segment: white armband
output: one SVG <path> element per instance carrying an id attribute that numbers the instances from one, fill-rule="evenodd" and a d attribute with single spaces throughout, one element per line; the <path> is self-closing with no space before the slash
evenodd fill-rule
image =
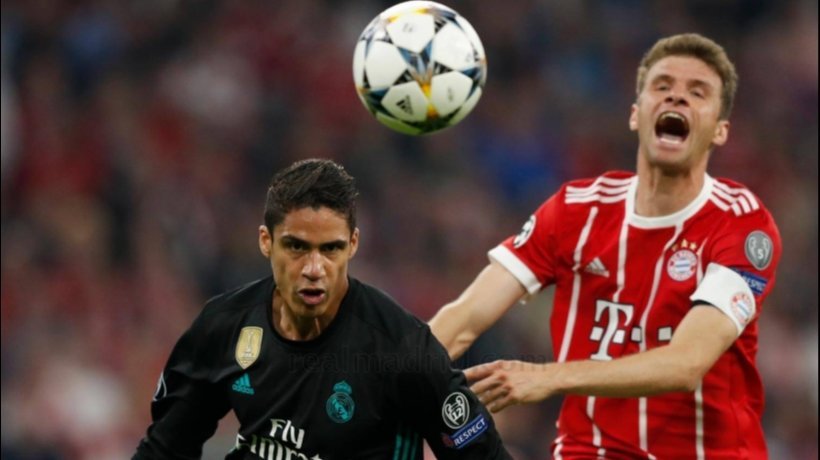
<path id="1" fill-rule="evenodd" d="M 705 302 L 717 308 L 729 317 L 735 324 L 740 335 L 756 313 L 756 301 L 751 289 L 741 275 L 726 267 L 715 263 L 710 263 L 707 268 L 702 280 L 690 298 L 694 302 Z"/>

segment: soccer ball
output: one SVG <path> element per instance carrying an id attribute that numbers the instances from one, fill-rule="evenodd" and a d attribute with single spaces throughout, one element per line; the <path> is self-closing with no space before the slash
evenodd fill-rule
<path id="1" fill-rule="evenodd" d="M 473 109 L 481 96 L 487 73 L 485 52 L 478 36 L 473 27 L 458 13 L 446 6 L 430 1 L 408 1 L 389 8 L 373 19 L 360 36 L 354 51 L 353 64 L 354 81 L 359 97 L 367 109 L 383 124 L 402 133 L 417 135 L 430 133 L 457 124 Z"/>

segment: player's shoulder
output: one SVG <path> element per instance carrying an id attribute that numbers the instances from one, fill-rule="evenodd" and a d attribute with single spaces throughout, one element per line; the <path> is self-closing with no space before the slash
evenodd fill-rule
<path id="1" fill-rule="evenodd" d="M 709 200 L 715 207 L 701 216 L 713 230 L 712 244 L 728 247 L 745 248 L 747 255 L 750 247 L 759 246 L 771 249 L 775 252 L 766 252 L 774 255 L 777 260 L 782 246 L 781 237 L 779 230 L 773 217 L 760 198 L 747 187 L 739 182 L 724 178 L 713 178 Z"/>
<path id="2" fill-rule="evenodd" d="M 226 324 L 231 323 L 226 318 L 234 317 L 238 318 L 242 316 L 241 312 L 246 311 L 261 304 L 266 304 L 271 298 L 273 290 L 273 280 L 271 275 L 236 287 L 213 297 L 206 302 L 197 320 L 200 323 L 207 323 Z"/>
<path id="3" fill-rule="evenodd" d="M 351 287 L 355 292 L 356 307 L 354 311 L 357 320 L 362 322 L 373 331 L 394 344 L 398 344 L 410 334 L 420 333 L 427 325 L 409 312 L 387 293 L 378 288 L 357 280 L 351 277 Z"/>
<path id="4" fill-rule="evenodd" d="M 601 203 L 606 204 L 616 203 L 625 200 L 629 189 L 636 180 L 635 172 L 621 171 L 608 171 L 596 177 L 576 179 L 566 182 L 561 188 L 560 193 L 565 204 Z"/>
<path id="5" fill-rule="evenodd" d="M 273 291 L 273 283 L 272 276 L 239 286 L 216 296 L 207 301 L 202 309 L 184 334 L 180 342 L 187 344 L 184 348 L 194 355 L 208 356 L 209 358 L 218 359 L 225 347 L 231 346 L 229 343 L 238 327 L 245 322 L 251 316 L 264 317 L 263 308 L 268 303 Z"/>
<path id="6" fill-rule="evenodd" d="M 744 184 L 727 178 L 713 178 L 710 200 L 715 206 L 723 212 L 726 218 L 734 222 L 753 222 L 757 225 L 774 225 L 774 220 L 762 200 Z"/>
<path id="7" fill-rule="evenodd" d="M 629 171 L 616 170 L 612 171 L 607 171 L 597 176 L 573 179 L 564 183 L 565 187 L 583 188 L 602 185 L 605 186 L 615 186 L 628 184 L 636 177 L 636 173 Z"/>

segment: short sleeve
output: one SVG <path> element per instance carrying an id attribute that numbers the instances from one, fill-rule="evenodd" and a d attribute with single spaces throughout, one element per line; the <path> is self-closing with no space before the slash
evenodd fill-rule
<path id="1" fill-rule="evenodd" d="M 487 253 L 490 260 L 497 262 L 513 274 L 526 289 L 530 295 L 537 293 L 545 286 L 554 282 L 555 275 L 556 247 L 556 224 L 562 201 L 563 189 L 541 205 L 527 220 L 518 234 L 510 237 Z"/>
<path id="2" fill-rule="evenodd" d="M 774 285 L 776 270 L 782 250 L 782 246 L 779 232 L 770 214 L 762 208 L 757 212 L 732 219 L 715 234 L 708 253 L 709 257 L 705 261 L 707 268 L 703 278 L 690 298 L 694 302 L 705 302 L 717 307 L 731 318 L 739 329 L 739 333 L 760 314 L 762 304 Z"/>

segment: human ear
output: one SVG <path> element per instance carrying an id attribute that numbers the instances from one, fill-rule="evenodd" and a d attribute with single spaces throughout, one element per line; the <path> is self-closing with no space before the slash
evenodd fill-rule
<path id="1" fill-rule="evenodd" d="M 264 258 L 270 259 L 272 247 L 272 237 L 266 225 L 259 225 L 259 233 L 258 240 L 260 252 L 266 257 Z"/>
<path id="2" fill-rule="evenodd" d="M 356 228 L 351 235 L 350 242 L 350 257 L 352 258 L 356 253 L 358 248 L 359 236 L 359 230 L 360 229 Z"/>
<path id="3" fill-rule="evenodd" d="M 717 146 L 721 146 L 725 144 L 728 140 L 730 123 L 726 120 L 719 120 L 711 143 Z"/>
<path id="4" fill-rule="evenodd" d="M 636 102 L 631 105 L 631 109 L 629 119 L 629 129 L 632 131 L 638 131 L 638 107 Z"/>

